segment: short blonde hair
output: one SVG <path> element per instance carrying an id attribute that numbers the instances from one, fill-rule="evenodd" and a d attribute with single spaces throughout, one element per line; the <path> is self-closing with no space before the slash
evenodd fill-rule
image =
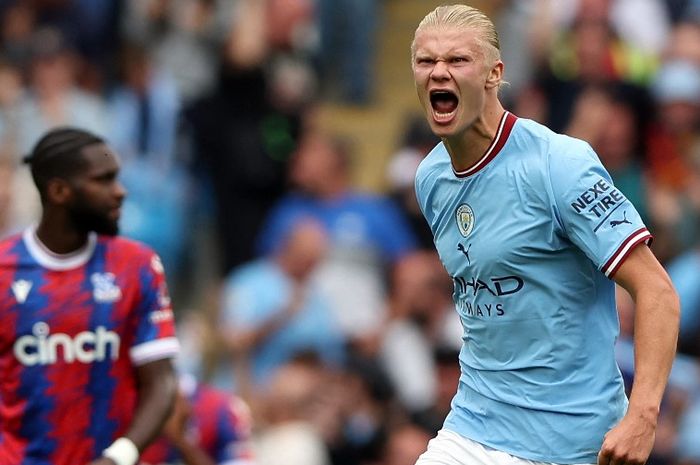
<path id="1" fill-rule="evenodd" d="M 424 17 L 416 29 L 411 47 L 411 52 L 412 58 L 415 58 L 415 35 L 420 31 L 431 27 L 448 26 L 453 26 L 462 29 L 476 29 L 481 33 L 479 39 L 486 54 L 490 55 L 495 60 L 500 60 L 500 45 L 497 31 L 493 23 L 488 16 L 478 9 L 467 5 L 459 4 L 453 5 L 443 5 L 436 8 Z"/>

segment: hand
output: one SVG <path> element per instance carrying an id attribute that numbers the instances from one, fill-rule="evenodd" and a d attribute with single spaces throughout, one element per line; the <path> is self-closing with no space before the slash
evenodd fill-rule
<path id="1" fill-rule="evenodd" d="M 620 422 L 605 435 L 603 444 L 598 455 L 598 465 L 643 465 L 647 460 L 651 452 L 655 439 L 656 419 L 636 411 L 629 410 Z"/>

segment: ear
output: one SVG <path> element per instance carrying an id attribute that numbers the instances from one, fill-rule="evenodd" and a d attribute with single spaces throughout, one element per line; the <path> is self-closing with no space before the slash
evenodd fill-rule
<path id="1" fill-rule="evenodd" d="M 504 65 L 502 61 L 498 60 L 491 68 L 488 75 L 485 86 L 489 90 L 495 88 L 497 89 L 501 83 L 503 79 Z"/>
<path id="2" fill-rule="evenodd" d="M 50 203 L 58 205 L 64 205 L 72 199 L 73 193 L 73 189 L 66 179 L 56 177 L 50 179 L 47 183 L 46 191 L 47 197 Z"/>

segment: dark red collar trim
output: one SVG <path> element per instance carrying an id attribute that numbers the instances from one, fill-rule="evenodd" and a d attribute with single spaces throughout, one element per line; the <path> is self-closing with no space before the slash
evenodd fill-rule
<path id="1" fill-rule="evenodd" d="M 516 116 L 506 110 L 502 117 L 496 134 L 488 149 L 480 159 L 467 169 L 461 171 L 457 171 L 452 167 L 454 173 L 457 177 L 462 178 L 470 176 L 478 172 L 486 166 L 491 161 L 496 157 L 507 141 L 517 118 Z"/>

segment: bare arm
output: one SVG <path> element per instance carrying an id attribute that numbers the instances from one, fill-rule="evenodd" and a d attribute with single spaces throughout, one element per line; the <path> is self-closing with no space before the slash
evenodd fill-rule
<path id="1" fill-rule="evenodd" d="M 139 450 L 143 451 L 146 446 L 151 443 L 161 430 L 173 407 L 177 386 L 177 381 L 172 364 L 171 359 L 164 359 L 145 364 L 137 368 L 139 399 L 136 411 L 131 425 L 125 435 L 132 440 Z"/>
<path id="2" fill-rule="evenodd" d="M 163 359 L 144 364 L 136 368 L 136 372 L 138 391 L 138 401 L 135 413 L 131 424 L 124 436 L 131 440 L 140 452 L 156 437 L 161 430 L 173 407 L 177 385 L 175 373 L 170 359 Z M 102 457 L 93 462 L 93 465 L 111 465 L 115 462 L 108 458 Z"/>
<path id="3" fill-rule="evenodd" d="M 647 459 L 654 444 L 655 432 L 660 405 L 673 361 L 677 342 L 680 314 L 679 299 L 667 274 L 648 247 L 642 245 L 636 246 L 614 276 L 615 281 L 627 290 L 635 301 L 636 307 L 634 326 L 635 360 L 635 371 L 628 412 L 618 425 L 607 433 L 598 460 L 599 465 L 618 464 L 643 464 Z"/>

